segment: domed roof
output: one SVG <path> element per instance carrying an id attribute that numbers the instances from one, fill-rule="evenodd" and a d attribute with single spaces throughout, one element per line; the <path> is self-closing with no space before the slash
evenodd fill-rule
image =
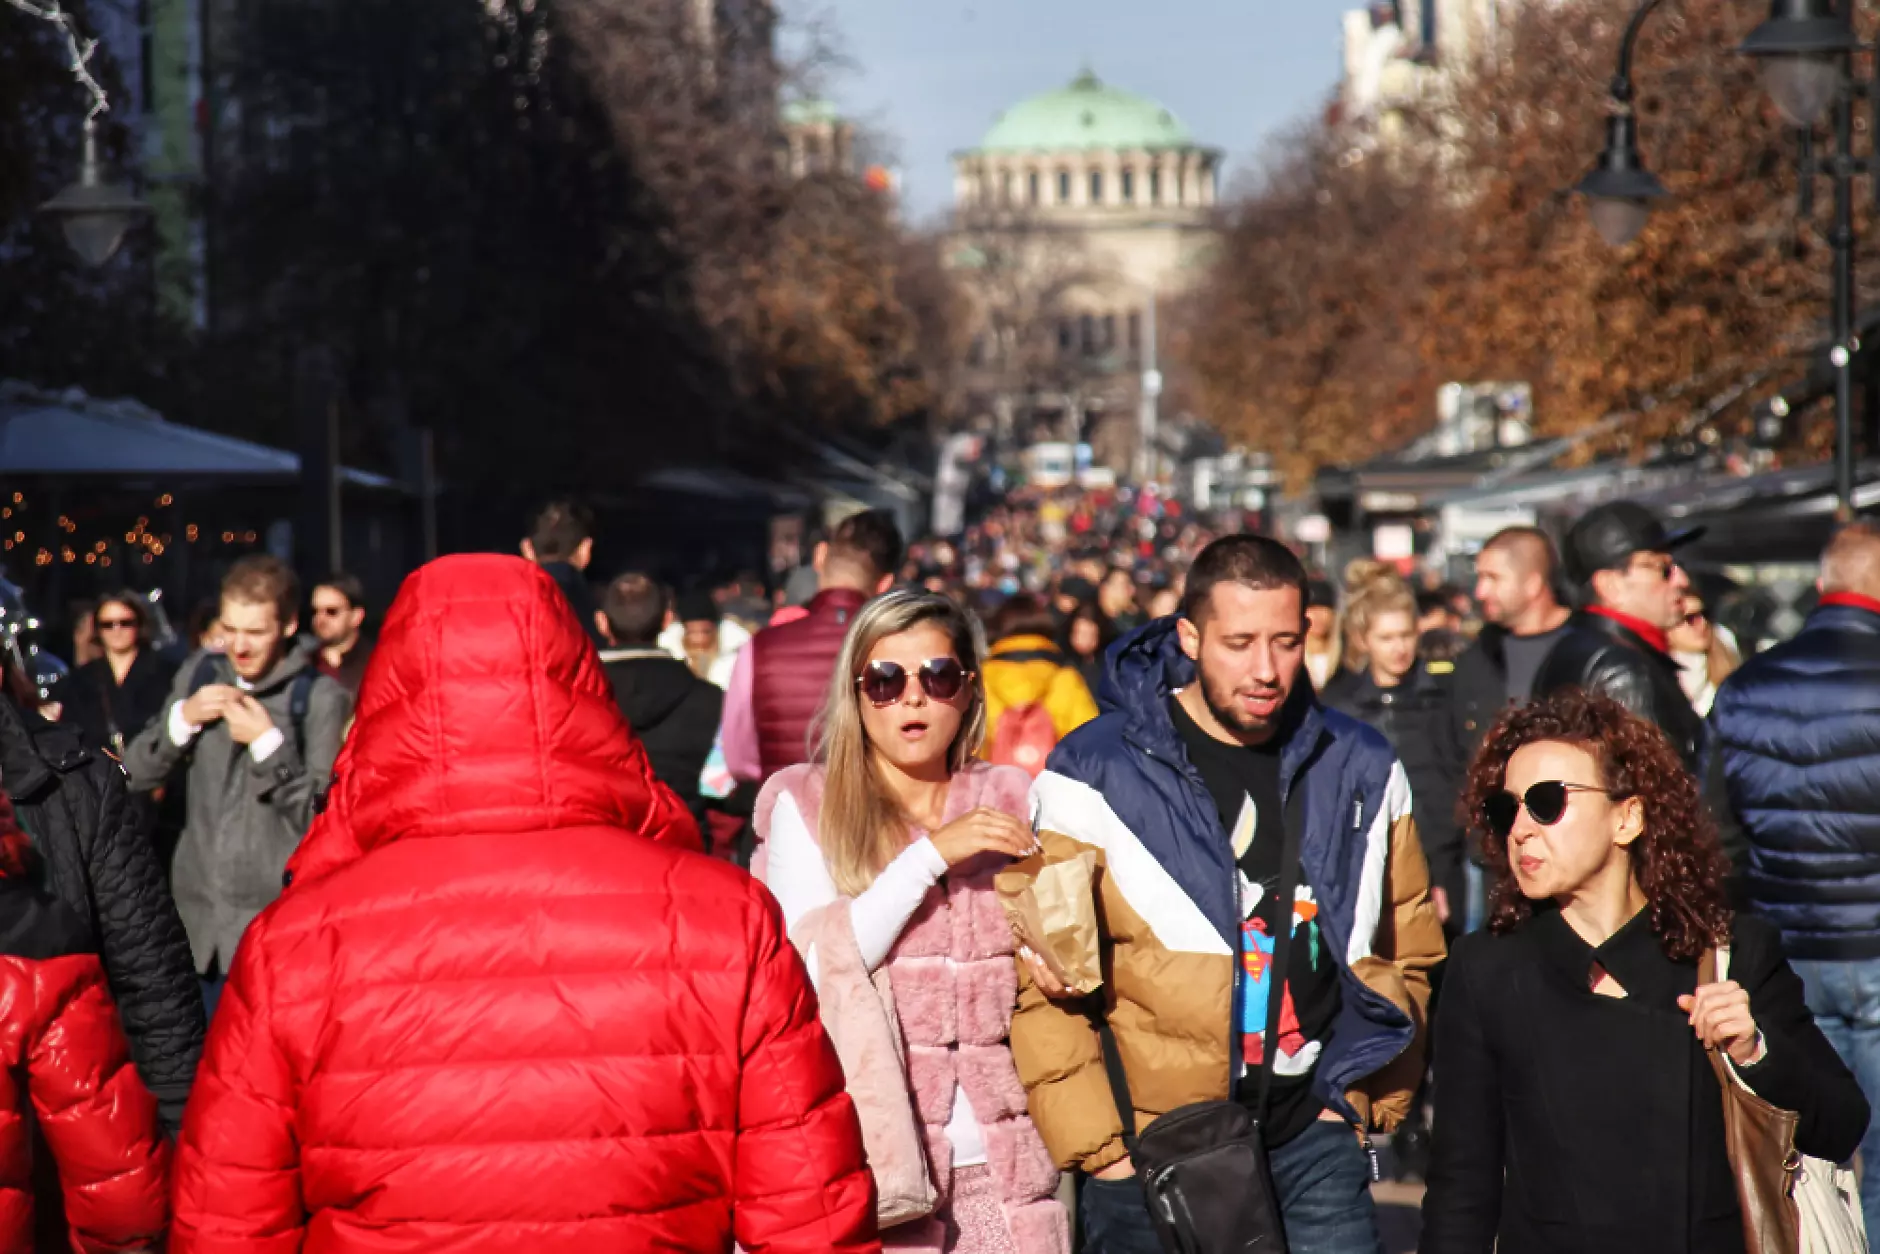
<path id="1" fill-rule="evenodd" d="M 1163 149 L 1193 146 L 1194 139 L 1173 113 L 1155 100 L 1106 85 L 1087 69 L 1067 86 L 1023 100 L 1000 115 L 979 145 L 979 151 L 1055 151 L 1085 149 Z"/>

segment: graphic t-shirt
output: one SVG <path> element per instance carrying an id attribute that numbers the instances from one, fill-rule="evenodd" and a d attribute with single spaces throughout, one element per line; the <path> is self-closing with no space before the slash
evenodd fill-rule
<path id="1" fill-rule="evenodd" d="M 1258 1068 L 1266 1054 L 1264 1036 L 1269 1001 L 1275 986 L 1272 969 L 1279 925 L 1278 895 L 1285 834 L 1278 741 L 1251 747 L 1216 740 L 1195 723 L 1172 697 L 1171 715 L 1190 759 L 1213 797 L 1223 829 L 1231 841 L 1242 878 L 1241 977 L 1235 1025 L 1241 1034 L 1245 1068 L 1236 1097 L 1250 1107 L 1258 1103 Z M 1311 1092 L 1312 1075 L 1341 1005 L 1336 957 L 1327 951 L 1316 920 L 1317 906 L 1301 868 L 1294 868 L 1294 899 L 1290 917 L 1294 937 L 1283 988 L 1278 1047 L 1264 1137 L 1270 1147 L 1280 1146 L 1311 1125 L 1325 1107 Z"/>

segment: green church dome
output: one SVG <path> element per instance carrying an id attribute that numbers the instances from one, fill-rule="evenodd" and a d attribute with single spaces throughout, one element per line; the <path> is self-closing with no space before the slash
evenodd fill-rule
<path id="1" fill-rule="evenodd" d="M 978 150 L 984 152 L 1042 152 L 1087 149 L 1168 149 L 1194 146 L 1193 137 L 1172 112 L 1156 101 L 1104 84 L 1088 69 L 1066 87 L 1023 100 L 1003 113 L 986 134 Z"/>

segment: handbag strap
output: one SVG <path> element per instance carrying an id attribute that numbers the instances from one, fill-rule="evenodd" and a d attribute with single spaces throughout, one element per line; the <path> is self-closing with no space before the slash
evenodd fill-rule
<path id="1" fill-rule="evenodd" d="M 1289 811 L 1283 826 L 1280 881 L 1276 895 L 1281 904 L 1269 983 L 1257 1097 L 1253 1115 L 1262 1126 L 1267 1116 L 1292 943 L 1293 898 L 1298 887 L 1301 834 Z M 1135 1110 L 1125 1071 L 1106 1010 L 1099 1020 L 1098 1029 L 1104 1065 L 1121 1125 L 1125 1148 L 1134 1155 L 1137 1137 Z M 1232 1098 L 1243 1058 L 1242 1035 L 1239 1028 L 1238 1000 L 1245 988 L 1243 953 L 1232 954 L 1234 976 L 1230 998 L 1228 1095 Z M 1241 922 L 1240 868 L 1234 864 L 1236 930 Z"/>

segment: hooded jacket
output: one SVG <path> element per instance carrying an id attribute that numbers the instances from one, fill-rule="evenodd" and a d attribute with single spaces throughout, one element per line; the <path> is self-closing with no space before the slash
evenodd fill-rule
<path id="1" fill-rule="evenodd" d="M 1050 715 L 1059 739 L 1098 716 L 1098 708 L 1083 678 L 1068 656 L 1046 637 L 1023 635 L 1000 640 L 991 648 L 982 667 L 987 706 L 987 746 L 994 740 L 999 720 L 1007 709 L 1039 703 Z"/>
<path id="2" fill-rule="evenodd" d="M 1825 605 L 1812 613 L 1800 634 L 1747 662 L 1719 688 L 1711 717 L 1732 809 L 1747 838 L 1746 892 L 1756 912 L 1779 926 L 1790 957 L 1869 962 L 1880 957 L 1880 745 L 1874 733 L 1880 722 L 1880 613 L 1853 605 Z"/>
<path id="3" fill-rule="evenodd" d="M 1060 744 L 1033 788 L 1033 812 L 1047 864 L 1090 851 L 1098 855 L 1099 943 L 1107 980 L 1099 995 L 1128 1078 L 1139 1130 L 1176 1107 L 1229 1096 L 1229 1026 L 1239 934 L 1234 901 L 1238 869 L 1215 804 L 1188 757 L 1166 707 L 1172 694 L 1196 679 L 1171 617 L 1149 623 L 1111 648 L 1100 697 L 1105 713 Z M 1339 959 L 1342 1007 L 1314 1072 L 1314 1095 L 1356 1125 L 1389 1128 L 1402 1119 L 1422 1075 L 1430 971 L 1444 956 L 1443 936 L 1432 905 L 1406 775 L 1381 734 L 1337 712 L 1322 709 L 1302 681 L 1283 715 L 1280 771 L 1287 823 L 1301 823 L 1301 863 L 1317 903 L 1320 932 Z M 1095 1023 L 1082 1004 L 1046 999 L 1021 970 L 1021 992 L 1010 1039 L 1035 1122 L 1059 1165 L 1097 1172 L 1125 1154 Z"/>
<path id="4" fill-rule="evenodd" d="M 857 1124 L 801 962 L 786 939 L 774 900 L 741 870 L 697 854 L 698 831 L 624 725 L 595 653 L 549 577 L 516 558 L 480 555 L 440 559 L 411 576 L 390 612 L 328 806 L 293 859 L 291 886 L 246 935 L 222 998 L 179 1146 L 173 1254 L 363 1254 L 392 1248 L 542 1254 L 627 1250 L 875 1251 L 873 1201 Z"/>
<path id="5" fill-rule="evenodd" d="M 81 916 L 21 880 L 0 879 L 0 1254 L 26 1254 L 59 1246 L 85 1254 L 158 1246 L 166 1226 L 169 1149 L 157 1122 L 155 1100 L 137 1076 L 100 966 Z M 54 1235 L 44 1231 L 58 1216 L 35 1213 L 34 1148 L 36 1133 L 43 1134 L 57 1172 L 67 1231 Z"/>

